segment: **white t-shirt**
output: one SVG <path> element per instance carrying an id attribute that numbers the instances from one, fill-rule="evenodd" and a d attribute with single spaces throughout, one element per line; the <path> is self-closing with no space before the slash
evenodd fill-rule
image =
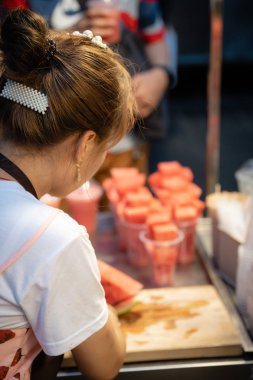
<path id="1" fill-rule="evenodd" d="M 55 356 L 70 350 L 78 345 L 104 326 L 108 318 L 108 312 L 103 289 L 100 282 L 100 275 L 95 254 L 87 233 L 84 227 L 80 226 L 64 212 L 59 212 L 42 235 L 26 253 L 0 275 L 0 329 L 22 328 L 30 326 L 33 330 L 44 351 L 49 355 Z M 13 181 L 0 181 L 0 265 L 13 255 L 24 243 L 30 239 L 51 213 L 52 207 L 45 205 L 23 189 L 19 184 Z"/>

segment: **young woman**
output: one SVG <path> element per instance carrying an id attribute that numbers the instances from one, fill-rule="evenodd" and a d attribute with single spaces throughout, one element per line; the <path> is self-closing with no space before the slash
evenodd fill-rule
<path id="1" fill-rule="evenodd" d="M 32 362 L 42 349 L 49 356 L 56 356 L 70 350 L 81 372 L 94 379 L 110 379 L 116 376 L 123 361 L 125 350 L 125 343 L 115 314 L 106 304 L 95 255 L 86 230 L 64 213 L 44 204 L 38 200 L 45 193 L 63 197 L 92 177 L 104 160 L 107 152 L 133 125 L 135 108 L 129 75 L 116 55 L 98 38 L 88 31 L 74 34 L 49 32 L 44 19 L 28 10 L 17 9 L 11 12 L 2 24 L 0 47 L 0 245 L 0 379 L 28 379 Z"/>

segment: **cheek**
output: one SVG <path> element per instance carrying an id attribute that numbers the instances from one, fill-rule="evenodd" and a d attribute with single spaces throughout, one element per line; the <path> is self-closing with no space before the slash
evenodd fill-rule
<path id="1" fill-rule="evenodd" d="M 97 154 L 94 161 L 95 170 L 97 170 L 101 167 L 105 160 L 107 156 L 108 152 L 106 150 L 105 152 Z"/>

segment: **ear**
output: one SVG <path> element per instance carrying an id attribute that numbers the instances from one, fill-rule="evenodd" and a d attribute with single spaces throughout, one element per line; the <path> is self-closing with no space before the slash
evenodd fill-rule
<path id="1" fill-rule="evenodd" d="M 89 130 L 79 135 L 76 141 L 75 158 L 77 163 L 81 163 L 91 146 L 93 146 L 95 142 L 97 136 L 95 132 L 91 130 Z"/>

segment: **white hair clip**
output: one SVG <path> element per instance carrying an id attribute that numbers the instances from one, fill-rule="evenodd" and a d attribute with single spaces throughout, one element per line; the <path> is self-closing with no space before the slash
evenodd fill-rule
<path id="1" fill-rule="evenodd" d="M 88 38 L 91 42 L 92 43 L 104 49 L 108 48 L 107 47 L 107 45 L 103 43 L 101 36 L 94 36 L 92 32 L 93 31 L 87 30 L 83 31 L 85 32 L 74 31 L 72 34 L 76 36 L 83 36 Z"/>
<path id="2" fill-rule="evenodd" d="M 0 94 L 1 97 L 5 98 L 22 105 L 44 115 L 48 107 L 48 100 L 47 96 L 43 93 L 36 90 L 14 81 L 7 79 L 5 84 Z"/>

